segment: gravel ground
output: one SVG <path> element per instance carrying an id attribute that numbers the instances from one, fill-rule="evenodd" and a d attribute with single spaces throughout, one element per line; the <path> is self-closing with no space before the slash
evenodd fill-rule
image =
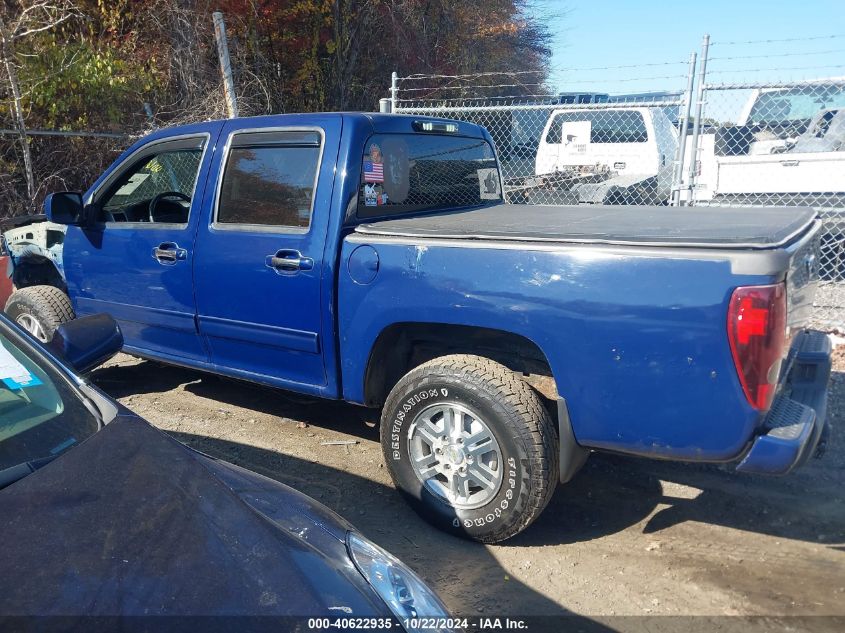
<path id="1" fill-rule="evenodd" d="M 120 401 L 178 439 L 202 451 L 262 473 L 312 495 L 351 521 L 366 535 L 407 562 L 438 590 L 452 611 L 465 616 L 575 614 L 589 617 L 621 615 L 845 615 L 845 431 L 845 345 L 837 348 L 829 409 L 834 428 L 826 455 L 786 478 L 739 476 L 719 467 L 678 464 L 595 454 L 573 482 L 559 488 L 544 515 L 524 533 L 502 545 L 485 546 L 442 534 L 425 524 L 405 505 L 390 483 L 378 442 L 376 411 L 334 402 L 321 401 L 121 355 L 93 374 L 95 382 Z M 322 441 L 357 440 L 352 446 L 321 446 Z"/>

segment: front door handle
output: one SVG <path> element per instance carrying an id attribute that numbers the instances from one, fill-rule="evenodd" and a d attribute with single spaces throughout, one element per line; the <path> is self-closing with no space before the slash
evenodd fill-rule
<path id="1" fill-rule="evenodd" d="M 293 274 L 302 271 L 312 270 L 313 266 L 313 259 L 303 256 L 298 250 L 290 249 L 282 249 L 272 255 L 268 255 L 265 259 L 265 265 L 279 274 Z"/>
<path id="2" fill-rule="evenodd" d="M 152 257 L 157 260 L 160 264 L 167 265 L 174 265 L 180 260 L 185 260 L 187 256 L 187 250 L 178 246 L 175 242 L 164 242 L 152 249 Z"/>

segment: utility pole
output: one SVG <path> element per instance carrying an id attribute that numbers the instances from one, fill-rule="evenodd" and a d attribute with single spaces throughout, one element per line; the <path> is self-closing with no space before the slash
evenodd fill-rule
<path id="1" fill-rule="evenodd" d="M 234 118 L 238 117 L 238 109 L 234 87 L 224 20 L 222 12 L 213 12 L 213 19 L 214 27 L 222 78 L 223 78 L 224 90 L 229 118 Z"/>

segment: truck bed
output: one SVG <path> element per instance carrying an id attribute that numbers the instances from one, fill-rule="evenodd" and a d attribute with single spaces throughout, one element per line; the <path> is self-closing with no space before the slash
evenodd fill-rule
<path id="1" fill-rule="evenodd" d="M 370 235 L 441 239 L 467 239 L 542 242 L 557 242 L 734 249 L 769 249 L 781 247 L 804 233 L 812 223 L 816 215 L 812 209 L 789 207 L 712 207 L 698 208 L 654 206 L 633 207 L 584 205 L 574 206 L 514 205 L 500 204 L 467 211 L 456 211 L 370 222 L 357 227 L 357 232 Z"/>

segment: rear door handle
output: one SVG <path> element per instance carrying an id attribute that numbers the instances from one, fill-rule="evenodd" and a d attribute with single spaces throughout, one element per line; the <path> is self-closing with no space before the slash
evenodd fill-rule
<path id="1" fill-rule="evenodd" d="M 283 249 L 278 251 L 273 255 L 268 255 L 265 259 L 265 265 L 279 274 L 294 274 L 300 271 L 305 271 L 313 269 L 313 258 L 305 257 L 297 250 L 291 249 Z"/>
<path id="2" fill-rule="evenodd" d="M 187 259 L 187 250 L 178 246 L 175 242 L 164 242 L 152 249 L 152 257 L 157 260 L 160 264 L 167 265 L 175 265 L 178 261 Z"/>

